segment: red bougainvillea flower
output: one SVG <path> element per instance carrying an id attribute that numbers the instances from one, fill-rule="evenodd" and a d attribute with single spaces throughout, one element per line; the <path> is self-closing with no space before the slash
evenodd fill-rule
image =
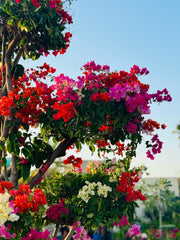
<path id="1" fill-rule="evenodd" d="M 138 199 L 142 201 L 146 200 L 146 197 L 143 195 L 142 194 L 140 190 L 138 191 L 134 190 L 133 188 L 135 184 L 136 183 L 138 182 L 140 178 L 137 175 L 138 173 L 134 171 L 132 171 L 132 173 L 127 172 L 123 172 L 119 182 L 119 186 L 117 188 L 118 191 L 122 193 L 125 193 L 126 201 L 129 202 L 133 201 L 133 200 L 137 201 Z"/>
<path id="2" fill-rule="evenodd" d="M 144 123 L 143 125 L 143 129 L 148 132 L 153 132 L 155 128 L 158 129 L 160 128 L 160 124 L 155 121 L 151 119 L 147 119 Z"/>
<path id="3" fill-rule="evenodd" d="M 91 126 L 92 122 L 90 121 L 89 121 L 84 124 L 88 127 Z"/>
<path id="4" fill-rule="evenodd" d="M 98 92 L 94 93 L 91 97 L 92 102 L 93 101 L 104 100 L 106 102 L 108 102 L 110 99 L 110 97 L 109 97 L 107 92 L 97 93 Z"/>
<path id="5" fill-rule="evenodd" d="M 99 127 L 100 132 L 101 131 L 105 131 L 109 129 L 109 126 L 103 125 L 102 123 L 101 127 Z"/>
<path id="6" fill-rule="evenodd" d="M 15 108 L 14 98 L 14 96 L 13 92 L 9 91 L 8 94 L 8 96 L 3 96 L 0 100 L 0 115 L 6 116 L 10 116 L 11 114 L 11 110 L 14 106 Z"/>
<path id="7" fill-rule="evenodd" d="M 6 188 L 8 191 L 14 187 L 15 186 L 11 183 L 13 182 L 10 182 L 0 181 L 0 193 L 4 193 Z"/>
<path id="8" fill-rule="evenodd" d="M 110 145 L 110 143 L 109 143 L 103 138 L 102 140 L 98 140 L 96 141 L 98 148 L 103 148 Z"/>
<path id="9" fill-rule="evenodd" d="M 118 149 L 119 150 L 115 153 L 118 155 L 119 155 L 123 156 L 123 152 L 125 149 L 124 143 L 118 142 L 117 141 L 116 145 Z"/>
<path id="10" fill-rule="evenodd" d="M 66 104 L 61 104 L 57 102 L 55 102 L 55 103 L 52 107 L 54 110 L 58 110 L 58 112 L 53 115 L 54 120 L 60 120 L 58 119 L 63 118 L 66 123 L 69 119 L 70 119 L 74 117 L 77 113 L 77 112 L 74 107 L 74 103 L 72 102 L 70 102 Z"/>
<path id="11" fill-rule="evenodd" d="M 161 124 L 161 128 L 164 129 L 167 127 L 165 124 Z"/>
<path id="12" fill-rule="evenodd" d="M 64 160 L 64 164 L 72 164 L 74 168 L 75 167 L 80 168 L 82 163 L 83 163 L 82 159 L 78 157 L 76 159 L 74 155 L 72 155 L 70 156 L 66 158 L 68 159 Z"/>
<path id="13" fill-rule="evenodd" d="M 22 183 L 19 187 L 19 189 L 11 189 L 9 192 L 12 197 L 12 203 L 14 204 L 15 208 L 17 208 L 19 213 L 21 214 L 30 211 L 28 210 L 32 210 L 34 212 L 36 212 L 38 210 L 39 206 L 47 204 L 46 196 L 45 193 L 43 193 L 42 189 L 36 189 L 33 191 L 31 190 L 29 185 L 23 184 Z"/>

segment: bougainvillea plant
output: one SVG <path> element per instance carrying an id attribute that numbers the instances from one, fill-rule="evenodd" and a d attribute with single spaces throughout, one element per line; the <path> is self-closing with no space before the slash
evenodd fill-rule
<path id="1" fill-rule="evenodd" d="M 1 229 L 5 237 L 13 237 L 18 233 L 12 232 L 8 221 L 15 223 L 26 220 L 31 223 L 32 229 L 22 233 L 23 239 L 28 239 L 36 234 L 36 238 L 49 239 L 49 232 L 44 233 L 39 229 L 35 229 L 37 219 L 42 215 L 38 212 L 32 221 L 32 213 L 39 211 L 39 199 L 43 206 L 46 198 L 40 189 L 31 189 L 39 184 L 45 174 L 56 158 L 66 155 L 66 150 L 73 147 L 80 151 L 83 145 L 87 144 L 92 152 L 97 148 L 99 156 L 111 152 L 119 157 L 124 169 L 118 177 L 114 173 L 116 166 L 112 165 L 112 169 L 106 172 L 94 170 L 96 174 L 92 174 L 91 170 L 85 174 L 81 172 L 82 159 L 75 156 L 71 156 L 64 160 L 64 164 L 72 164 L 73 168 L 78 168 L 79 172 L 72 172 L 64 176 L 60 175 L 60 179 L 65 183 L 62 196 L 56 195 L 56 201 L 51 203 L 58 205 L 64 218 L 69 218 L 73 223 L 78 220 L 83 224 L 94 219 L 96 224 L 108 218 L 109 223 L 118 222 L 126 209 L 126 213 L 131 219 L 137 199 L 145 200 L 140 190 L 134 188 L 140 177 L 139 171 L 130 169 L 130 161 L 136 154 L 136 147 L 142 142 L 143 134 L 148 134 L 151 138 L 146 141 L 147 153 L 147 158 L 154 159 L 154 155 L 161 152 L 162 143 L 154 130 L 160 128 L 164 129 L 165 125 L 145 117 L 150 113 L 150 107 L 153 102 L 172 101 L 167 89 L 159 90 L 155 93 L 150 93 L 150 86 L 140 81 L 141 76 L 146 76 L 150 72 L 145 68 L 140 69 L 136 64 L 128 71 L 110 71 L 110 67 L 106 65 L 99 65 L 92 61 L 82 66 L 83 74 L 76 79 L 72 79 L 62 74 L 55 76 L 55 69 L 46 63 L 36 69 L 29 68 L 25 70 L 19 63 L 20 58 L 36 60 L 43 55 L 48 56 L 51 52 L 54 56 L 65 53 L 69 45 L 71 34 L 66 31 L 67 25 L 72 23 L 72 17 L 64 10 L 63 1 L 59 0 L 5 0 L 0 2 L 0 40 L 1 48 L 0 52 L 1 60 L 0 82 L 1 86 L 0 91 L 0 181 L 11 182 L 5 192 L 1 188 L 7 211 L 7 220 L 2 220 Z M 76 191 L 77 204 L 81 204 L 84 213 L 79 212 L 79 218 L 75 219 L 77 215 L 72 206 L 68 205 L 67 194 L 73 179 L 80 182 Z M 107 208 L 111 209 L 106 200 L 112 197 L 114 210 L 110 211 L 108 217 L 102 214 L 96 218 L 89 210 L 87 203 L 98 207 L 101 213 L 106 212 Z M 112 212 L 121 206 L 118 219 L 114 219 Z M 12 159 L 9 169 L 7 165 L 7 155 Z M 37 171 L 31 178 L 31 170 L 33 166 Z M 39 127 L 35 135 L 30 129 Z M 84 191 L 89 188 L 92 190 L 84 196 Z M 113 188 L 110 184 L 114 181 L 117 185 Z M 52 142 L 56 143 L 56 148 L 52 147 Z M 23 219 L 23 213 L 29 216 Z M 107 173 L 112 172 L 111 179 Z M 13 199 L 10 204 L 8 199 Z M 49 214 L 46 221 L 50 220 Z M 81 232 L 81 228 L 75 232 Z M 94 202 L 90 203 L 92 197 Z M 55 208 L 51 206 L 50 211 Z M 11 184 L 15 186 L 13 190 Z"/>
<path id="2" fill-rule="evenodd" d="M 48 202 L 53 206 L 47 212 L 47 217 L 52 221 L 60 224 L 64 223 L 72 224 L 79 221 L 88 229 L 97 227 L 102 223 L 108 226 L 123 226 L 128 224 L 128 220 L 132 221 L 135 208 L 138 206 L 136 202 L 138 200 L 144 201 L 146 198 L 138 188 L 136 184 L 140 181 L 142 173 L 144 169 L 143 167 L 128 169 L 124 163 L 126 160 L 115 159 L 107 159 L 100 162 L 96 161 L 89 164 L 87 167 L 85 172 L 77 171 L 73 169 L 65 174 L 56 173 L 56 175 L 48 177 L 40 183 L 40 187 L 45 190 Z M 59 206 L 59 214 L 57 208 L 58 204 Z M 54 221 L 55 217 L 57 221 Z"/>

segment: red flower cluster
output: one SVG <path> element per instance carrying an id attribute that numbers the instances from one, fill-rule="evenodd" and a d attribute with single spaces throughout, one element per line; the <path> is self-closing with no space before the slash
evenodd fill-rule
<path id="1" fill-rule="evenodd" d="M 18 78 L 18 80 L 13 79 L 14 89 L 14 93 L 15 103 L 17 107 L 17 112 L 16 110 L 15 116 L 16 118 L 20 118 L 22 122 L 24 122 L 31 126 L 33 126 L 39 123 L 38 119 L 41 113 L 43 113 L 54 104 L 54 100 L 52 97 L 52 90 L 44 83 L 37 80 L 39 78 L 45 79 L 48 74 L 54 73 L 55 69 L 50 67 L 48 64 L 44 63 L 43 67 L 39 67 L 40 70 L 28 69 L 24 74 L 22 77 Z M 31 87 L 31 81 L 33 81 L 36 85 L 35 87 Z"/>
<path id="2" fill-rule="evenodd" d="M 75 167 L 80 168 L 82 163 L 83 163 L 82 159 L 78 157 L 76 159 L 74 155 L 69 156 L 65 161 L 64 159 L 64 164 L 72 164 L 74 168 Z"/>
<path id="3" fill-rule="evenodd" d="M 13 92 L 9 91 L 8 94 L 8 96 L 3 96 L 0 100 L 0 115 L 6 116 L 10 116 L 11 114 L 11 110 L 14 106 L 15 108 L 14 98 L 14 96 Z"/>
<path id="4" fill-rule="evenodd" d="M 77 113 L 74 107 L 74 103 L 72 102 L 70 102 L 66 104 L 61 104 L 57 102 L 55 102 L 55 104 L 51 107 L 55 110 L 58 110 L 58 112 L 53 115 L 54 120 L 60 120 L 58 119 L 63 118 L 66 123 L 69 119 L 74 117 Z"/>
<path id="5" fill-rule="evenodd" d="M 109 143 L 103 138 L 102 140 L 98 140 L 96 141 L 98 148 L 103 148 L 110 145 L 110 143 Z"/>
<path id="6" fill-rule="evenodd" d="M 148 121 L 147 119 L 145 123 L 144 121 L 144 125 L 143 128 L 149 132 L 153 132 L 155 128 L 158 129 L 160 128 L 160 124 L 155 121 L 151 119 L 148 119 Z"/>
<path id="7" fill-rule="evenodd" d="M 46 213 L 47 218 L 57 221 L 58 221 L 58 219 L 62 214 L 63 216 L 63 213 L 67 215 L 69 214 L 69 210 L 67 207 L 66 209 L 64 203 L 65 199 L 62 200 L 61 199 L 59 204 L 50 206 Z"/>
<path id="8" fill-rule="evenodd" d="M 8 191 L 14 187 L 15 186 L 11 183 L 13 182 L 10 182 L 0 181 L 0 194 L 1 192 L 3 194 L 5 191 L 6 188 Z"/>
<path id="9" fill-rule="evenodd" d="M 19 213 L 21 214 L 30 210 L 31 210 L 34 212 L 36 212 L 38 210 L 39 206 L 47 204 L 46 196 L 42 191 L 42 189 L 38 189 L 38 188 L 33 191 L 31 190 L 29 185 L 21 184 L 23 185 L 20 185 L 18 190 L 14 189 L 11 189 L 9 192 L 13 199 L 13 201 L 12 201 L 15 207 L 16 208 L 17 208 Z"/>
<path id="10" fill-rule="evenodd" d="M 91 126 L 92 122 L 90 121 L 89 121 L 84 124 L 88 127 Z"/>
<path id="11" fill-rule="evenodd" d="M 110 97 L 109 97 L 107 92 L 97 93 L 97 92 L 91 95 L 91 97 L 92 101 L 105 100 L 103 101 L 108 102 L 110 99 Z"/>
<path id="12" fill-rule="evenodd" d="M 119 182 L 119 186 L 117 188 L 118 191 L 126 194 L 126 201 L 129 202 L 133 201 L 134 200 L 138 200 L 138 199 L 142 201 L 146 200 L 146 197 L 143 195 L 142 194 L 140 190 L 138 191 L 134 190 L 133 188 L 135 184 L 136 183 L 138 182 L 140 178 L 137 176 L 137 172 L 136 171 L 132 171 L 131 175 L 129 172 L 123 172 Z"/>
<path id="13" fill-rule="evenodd" d="M 40 6 L 39 2 L 41 2 L 41 0 L 31 0 L 32 4 L 36 7 L 38 8 Z M 22 1 L 20 0 L 15 0 L 16 3 L 20 3 Z"/>
<path id="14" fill-rule="evenodd" d="M 115 154 L 123 156 L 123 151 L 125 150 L 124 145 L 124 143 L 118 142 L 117 141 L 116 145 L 118 149 L 117 153 Z"/>
<path id="15" fill-rule="evenodd" d="M 99 126 L 99 130 L 101 131 L 105 131 L 109 129 L 109 127 L 107 126 L 102 124 L 100 128 Z"/>

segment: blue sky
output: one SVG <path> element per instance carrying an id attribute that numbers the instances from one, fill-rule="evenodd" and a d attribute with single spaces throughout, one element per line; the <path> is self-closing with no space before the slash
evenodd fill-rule
<path id="1" fill-rule="evenodd" d="M 157 90 L 167 88 L 173 99 L 172 103 L 153 104 L 151 115 L 147 118 L 151 118 L 161 123 L 165 123 L 167 128 L 158 132 L 161 139 L 164 143 L 162 153 L 156 157 L 154 161 L 147 159 L 145 153 L 143 145 L 137 149 L 137 155 L 132 164 L 137 165 L 144 163 L 148 168 L 151 177 L 171 177 L 180 176 L 180 142 L 177 135 L 172 133 L 176 128 L 177 124 L 180 123 L 180 73 L 180 13 L 179 15 L 180 4 L 179 0 L 170 1 L 166 0 L 149 0 L 111 0 L 76 0 L 71 6 L 69 10 L 73 18 L 74 23 L 69 29 L 73 35 L 70 46 L 65 55 L 56 57 L 42 58 L 32 65 L 39 65 L 45 61 L 57 69 L 57 74 L 62 73 L 74 78 L 81 74 L 80 67 L 88 61 L 94 60 L 97 64 L 106 64 L 110 66 L 112 71 L 117 70 L 129 70 L 134 64 L 139 65 L 140 68 L 145 67 L 151 72 L 146 78 L 143 78 L 143 82 L 150 84 L 152 93 Z M 82 154 L 86 159 L 91 157 L 85 149 Z M 27 60 L 27 65 L 31 64 L 31 60 Z"/>

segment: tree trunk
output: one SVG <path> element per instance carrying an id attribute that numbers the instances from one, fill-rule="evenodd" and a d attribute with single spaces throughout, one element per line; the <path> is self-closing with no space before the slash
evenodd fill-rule
<path id="1" fill-rule="evenodd" d="M 10 180 L 14 185 L 15 186 L 19 185 L 18 184 L 18 180 L 17 167 L 16 163 L 17 157 L 18 156 L 12 155 L 11 170 Z"/>

